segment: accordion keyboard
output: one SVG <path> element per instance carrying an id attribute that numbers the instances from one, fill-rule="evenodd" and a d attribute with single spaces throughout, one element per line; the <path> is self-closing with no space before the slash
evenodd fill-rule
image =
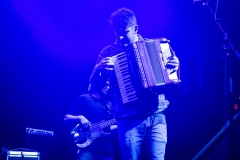
<path id="1" fill-rule="evenodd" d="M 132 80 L 130 76 L 130 68 L 127 60 L 127 56 L 125 52 L 122 52 L 112 57 L 114 62 L 114 68 L 118 83 L 120 91 L 122 97 L 123 103 L 126 103 L 130 101 L 134 101 L 134 100 L 138 99 L 135 88 L 133 87 L 134 85 Z"/>

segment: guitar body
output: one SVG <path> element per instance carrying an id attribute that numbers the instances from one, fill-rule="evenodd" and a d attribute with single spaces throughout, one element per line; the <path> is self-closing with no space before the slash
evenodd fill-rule
<path id="1" fill-rule="evenodd" d="M 77 124 L 71 132 L 71 136 L 73 140 L 77 147 L 82 148 L 84 148 L 88 146 L 96 139 L 100 137 L 105 137 L 111 134 L 109 133 L 104 133 L 102 129 L 110 126 L 117 122 L 116 121 L 115 119 L 111 119 L 113 120 L 103 121 L 99 122 L 91 125 L 90 128 L 84 128 Z"/>

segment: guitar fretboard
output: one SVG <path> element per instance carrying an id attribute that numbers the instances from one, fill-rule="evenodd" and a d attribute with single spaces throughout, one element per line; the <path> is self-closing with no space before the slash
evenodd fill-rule
<path id="1" fill-rule="evenodd" d="M 102 129 L 112 125 L 116 123 L 117 122 L 116 119 L 110 119 L 112 120 L 107 120 L 109 121 L 102 122 L 98 124 L 100 127 L 101 129 L 102 127 Z"/>

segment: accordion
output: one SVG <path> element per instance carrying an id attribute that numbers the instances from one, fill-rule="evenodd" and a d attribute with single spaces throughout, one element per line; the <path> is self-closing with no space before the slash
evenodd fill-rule
<path id="1" fill-rule="evenodd" d="M 170 84 L 176 84 L 180 82 L 178 72 L 174 70 L 174 71 L 165 67 L 167 62 L 168 58 L 176 54 L 170 49 L 169 41 L 165 38 L 158 38 L 156 39 L 149 39 L 141 41 L 136 42 L 129 45 L 125 52 L 122 52 L 112 56 L 114 63 L 114 67 L 115 73 L 119 88 L 123 104 L 135 101 L 140 99 L 144 92 L 148 90 L 158 92 L 159 88 L 165 85 Z"/>

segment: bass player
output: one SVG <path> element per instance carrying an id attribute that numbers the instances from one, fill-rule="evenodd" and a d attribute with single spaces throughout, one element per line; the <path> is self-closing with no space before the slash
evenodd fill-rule
<path id="1" fill-rule="evenodd" d="M 90 132 L 87 136 L 87 141 L 81 145 L 87 147 L 78 147 L 77 160 L 96 160 L 94 159 L 103 160 L 113 160 L 113 153 L 112 138 L 115 137 L 108 136 L 112 129 L 116 131 L 117 125 L 112 125 L 103 129 L 94 125 L 105 120 L 114 120 L 111 113 L 111 102 L 108 101 L 109 84 L 109 80 L 102 80 L 94 82 L 99 84 L 90 84 L 89 89 L 89 93 L 80 95 L 75 101 L 71 108 L 67 113 L 64 118 L 64 122 L 69 124 L 71 131 L 76 125 L 82 128 L 82 130 L 87 130 Z M 80 135 L 77 133 L 78 137 Z"/>

